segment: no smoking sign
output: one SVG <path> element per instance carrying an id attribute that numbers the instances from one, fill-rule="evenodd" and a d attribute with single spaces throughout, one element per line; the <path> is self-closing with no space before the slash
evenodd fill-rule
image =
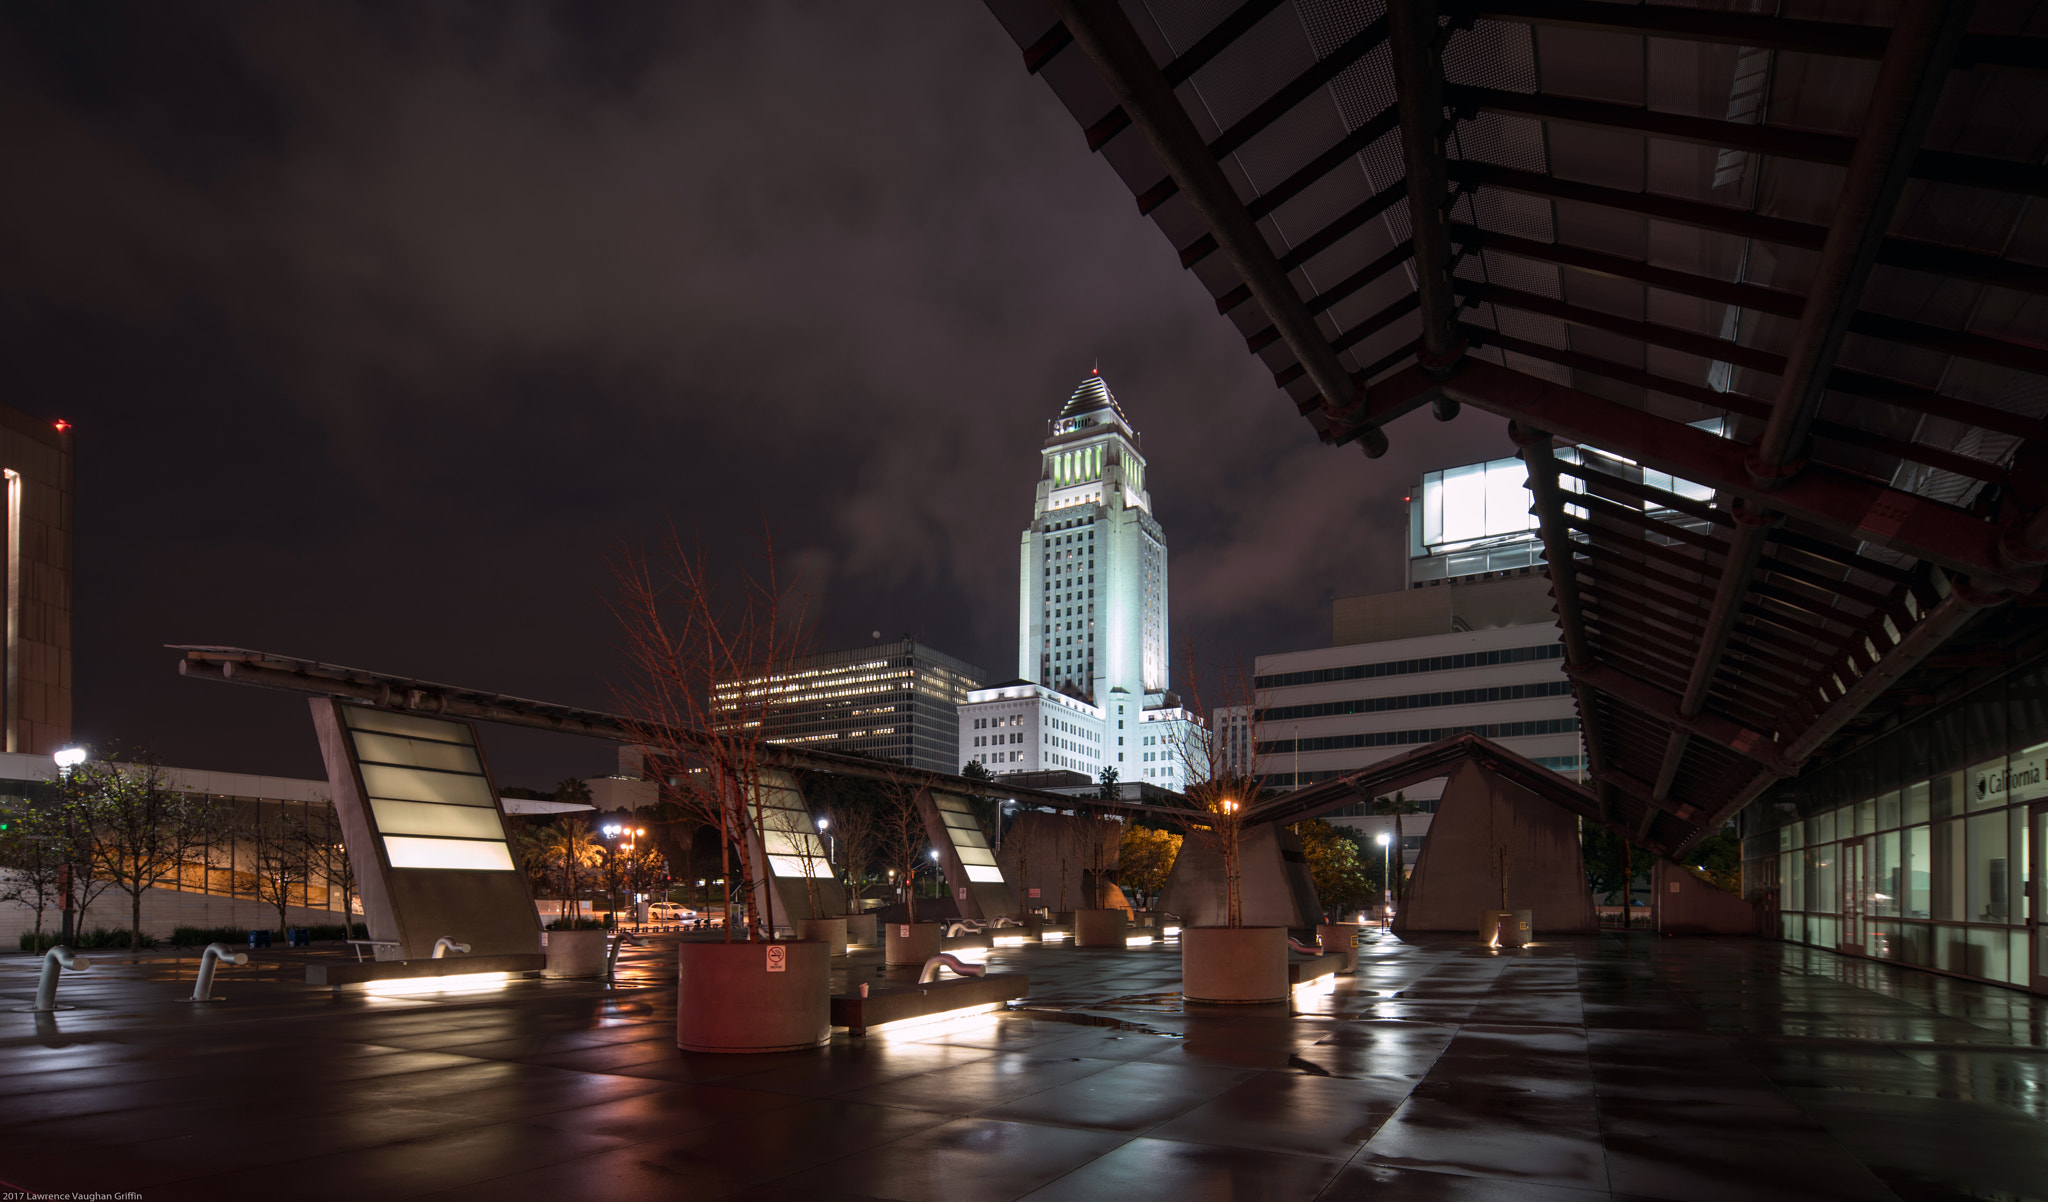
<path id="1" fill-rule="evenodd" d="M 772 973 L 786 972 L 786 947 L 782 945 L 771 945 L 766 947 L 766 971 Z"/>

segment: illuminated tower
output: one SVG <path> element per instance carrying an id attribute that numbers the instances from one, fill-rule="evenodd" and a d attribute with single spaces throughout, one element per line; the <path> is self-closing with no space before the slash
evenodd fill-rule
<path id="1" fill-rule="evenodd" d="M 1031 522 L 1021 536 L 1019 676 L 1109 710 L 1157 705 L 1168 680 L 1167 603 L 1167 550 L 1163 532 L 1152 513 L 1139 437 L 1098 372 L 1090 372 L 1049 426 Z"/>

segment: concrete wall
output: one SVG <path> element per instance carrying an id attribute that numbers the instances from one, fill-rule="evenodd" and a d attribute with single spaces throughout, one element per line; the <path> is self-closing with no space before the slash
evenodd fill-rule
<path id="1" fill-rule="evenodd" d="M 1090 868 L 1098 863 L 1112 874 L 1118 865 L 1123 828 L 1120 823 L 1087 820 L 1037 811 L 1023 811 L 1012 817 L 1005 827 L 997 862 L 1017 895 L 1018 905 L 1025 910 L 1095 908 L 1106 903 L 1091 889 Z M 1064 862 L 1066 886 L 1062 905 L 1061 877 Z M 1041 890 L 1035 898 L 1029 891 L 1034 888 Z"/>
<path id="2" fill-rule="evenodd" d="M 1268 823 L 1246 828 L 1240 839 L 1240 902 L 1244 926 L 1282 926 L 1296 929 L 1314 927 L 1321 921 L 1320 904 L 1308 874 L 1298 838 L 1290 831 Z M 1225 926 L 1228 918 L 1223 853 L 1211 842 L 1193 834 L 1185 838 L 1157 908 L 1180 916 L 1185 926 Z"/>
<path id="3" fill-rule="evenodd" d="M 1395 921 L 1396 932 L 1477 932 L 1481 911 L 1495 909 L 1530 909 L 1536 933 L 1597 932 L 1598 924 L 1582 860 L 1576 816 L 1467 761 L 1452 771 Z"/>
<path id="4" fill-rule="evenodd" d="M 226 897 L 153 888 L 143 893 L 143 931 L 160 939 L 168 937 L 175 927 L 222 927 L 274 929 L 278 920 L 275 907 L 254 899 Z M 111 890 L 99 896 L 81 918 L 83 928 L 126 929 L 130 918 L 129 895 Z M 0 954 L 17 949 L 20 936 L 34 929 L 34 911 L 16 903 L 0 903 Z M 288 907 L 290 926 L 339 925 L 344 920 L 339 911 Z M 53 910 L 44 913 L 43 930 L 59 930 L 62 915 Z M 351 920 L 363 921 L 360 913 Z"/>
<path id="5" fill-rule="evenodd" d="M 1547 576 L 1532 576 L 1458 583 L 1442 583 L 1394 592 L 1339 598 L 1332 601 L 1332 646 L 1341 646 L 1553 621 Z"/>
<path id="6" fill-rule="evenodd" d="M 1660 859 L 1654 865 L 1652 877 L 1655 916 L 1658 932 L 1666 934 L 1750 935 L 1758 933 L 1755 907 L 1743 898 L 1723 890 L 1682 867 Z"/>

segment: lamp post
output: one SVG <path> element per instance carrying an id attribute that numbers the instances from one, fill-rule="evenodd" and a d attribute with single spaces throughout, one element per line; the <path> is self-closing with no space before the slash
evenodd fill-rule
<path id="1" fill-rule="evenodd" d="M 1390 857 L 1392 837 L 1389 833 L 1383 831 L 1377 835 L 1377 840 L 1383 851 L 1383 882 L 1382 913 L 1384 917 L 1391 895 L 1391 861 Z"/>

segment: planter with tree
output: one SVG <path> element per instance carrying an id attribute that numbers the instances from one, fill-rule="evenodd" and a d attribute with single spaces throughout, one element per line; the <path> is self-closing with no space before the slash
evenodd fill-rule
<path id="1" fill-rule="evenodd" d="M 933 864 L 928 831 L 925 823 L 921 783 L 892 773 L 879 783 L 875 830 L 877 847 L 883 862 L 890 867 L 891 879 L 899 888 L 904 908 L 900 918 L 891 916 L 884 933 L 885 966 L 921 966 L 943 949 L 943 923 L 918 921 L 916 875 L 920 869 L 929 871 Z"/>
<path id="2" fill-rule="evenodd" d="M 615 690 L 635 742 L 645 749 L 649 777 L 664 783 L 666 797 L 718 835 L 723 879 L 737 883 L 741 914 L 728 910 L 723 942 L 682 941 L 679 946 L 677 1043 L 683 1050 L 733 1053 L 790 1050 L 821 1045 L 829 1039 L 829 946 L 821 941 L 774 939 L 780 913 L 765 847 L 768 781 L 780 752 L 767 736 L 783 696 L 775 689 L 744 685 L 790 672 L 803 647 L 807 627 L 795 592 L 776 576 L 772 546 L 766 547 L 764 569 L 725 591 L 713 578 L 702 551 L 687 549 L 672 531 L 654 554 L 627 551 L 615 563 L 620 589 L 617 605 L 632 676 Z"/>
<path id="3" fill-rule="evenodd" d="M 1243 920 L 1241 845 L 1248 808 L 1260 797 L 1258 700 L 1244 671 L 1218 691 L 1220 705 L 1204 706 L 1202 676 L 1190 650 L 1184 683 L 1189 693 L 1189 718 L 1173 750 L 1181 764 L 1188 810 L 1187 837 L 1208 848 L 1220 862 L 1220 879 L 1213 883 L 1220 892 L 1226 921 L 1220 926 L 1184 926 L 1180 935 L 1183 965 L 1182 993 L 1187 1001 L 1232 1004 L 1284 1002 L 1289 994 L 1286 927 L 1247 927 Z M 1241 709 L 1253 718 L 1254 726 L 1244 752 L 1234 752 L 1223 735 L 1222 712 Z"/>

